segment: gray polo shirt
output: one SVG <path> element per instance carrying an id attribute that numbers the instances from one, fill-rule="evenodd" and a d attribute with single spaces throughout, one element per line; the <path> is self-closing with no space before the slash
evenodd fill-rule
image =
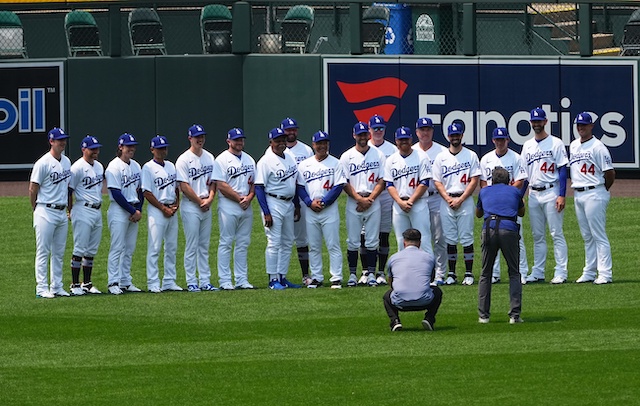
<path id="1" fill-rule="evenodd" d="M 392 283 L 393 291 L 391 294 L 391 303 L 399 308 L 413 306 L 423 306 L 429 304 L 432 300 L 434 295 L 430 285 L 431 278 L 434 266 L 434 256 L 415 246 L 407 246 L 405 249 L 391 256 L 388 261 L 388 273 L 393 279 Z"/>

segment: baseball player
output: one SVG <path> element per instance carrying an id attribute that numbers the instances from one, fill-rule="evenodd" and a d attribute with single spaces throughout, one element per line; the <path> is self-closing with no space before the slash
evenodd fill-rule
<path id="1" fill-rule="evenodd" d="M 363 122 L 359 122 L 354 125 L 353 132 L 355 146 L 343 153 L 340 160 L 347 182 L 343 190 L 348 196 L 346 208 L 347 252 L 347 257 L 350 275 L 347 286 L 352 287 L 356 286 L 358 282 L 356 271 L 358 254 L 363 226 L 366 252 L 366 269 L 363 268 L 361 280 L 366 278 L 368 286 L 377 286 L 376 273 L 377 250 L 379 245 L 380 219 L 380 203 L 378 199 L 384 188 L 383 176 L 385 161 L 385 155 L 377 148 L 368 145 L 369 133 L 369 126 Z"/>
<path id="2" fill-rule="evenodd" d="M 179 207 L 179 192 L 176 181 L 176 169 L 173 163 L 166 159 L 170 145 L 165 136 L 157 136 L 152 138 L 150 148 L 153 158 L 142 166 L 142 188 L 145 199 L 149 202 L 148 211 L 148 237 L 146 266 L 148 291 L 152 293 L 159 293 L 163 291 L 180 291 L 184 290 L 176 284 L 176 260 L 178 233 L 178 219 L 176 213 Z M 164 239 L 164 276 L 160 287 L 158 260 Z"/>
<path id="3" fill-rule="evenodd" d="M 269 277 L 269 288 L 275 290 L 282 290 L 288 288 L 300 288 L 301 286 L 288 281 L 287 276 L 294 236 L 294 216 L 301 211 L 299 207 L 294 208 L 294 202 L 298 201 L 296 190 L 297 170 L 296 161 L 290 153 L 285 153 L 287 136 L 281 128 L 274 128 L 269 132 L 270 146 L 257 164 L 255 187 L 256 196 L 263 212 L 265 233 L 267 238 L 267 245 L 265 253 L 266 265 L 266 271 Z"/>
<path id="4" fill-rule="evenodd" d="M 553 240 L 556 264 L 554 277 L 551 281 L 552 284 L 561 284 L 567 281 L 567 258 L 568 252 L 563 230 L 568 158 L 566 150 L 560 139 L 547 133 L 545 129 L 547 122 L 545 111 L 540 108 L 536 108 L 531 111 L 530 118 L 531 126 L 535 136 L 524 143 L 521 154 L 527 165 L 527 173 L 530 185 L 528 202 L 530 222 L 534 241 L 534 263 L 530 275 L 526 278 L 527 283 L 544 281 L 547 250 L 545 224 L 548 224 L 549 230 Z"/>
<path id="5" fill-rule="evenodd" d="M 184 265 L 188 292 L 213 291 L 218 290 L 210 283 L 211 273 L 209 263 L 209 250 L 212 221 L 212 215 L 210 210 L 215 194 L 215 184 L 212 178 L 212 174 L 214 163 L 214 156 L 204 149 L 206 133 L 203 127 L 198 124 L 193 124 L 188 131 L 188 137 L 190 144 L 190 148 L 180 155 L 176 162 L 177 181 L 183 194 L 182 203 L 180 209 L 185 238 Z M 196 276 L 196 268 L 199 274 Z"/>
<path id="6" fill-rule="evenodd" d="M 102 187 L 104 180 L 104 167 L 97 159 L 102 146 L 95 137 L 87 136 L 81 142 L 82 157 L 75 161 L 71 167 L 71 178 L 69 186 L 69 198 L 70 216 L 73 227 L 73 237 L 74 245 L 72 254 L 71 265 L 72 282 L 70 291 L 72 295 L 82 295 L 86 293 L 97 294 L 101 293 L 92 283 L 91 277 L 94 258 L 97 253 L 102 235 L 103 222 L 101 209 L 102 201 Z M 80 273 L 81 267 L 83 272 L 83 283 L 80 285 Z M 75 204 L 73 200 L 74 193 L 76 198 Z"/>
<path id="7" fill-rule="evenodd" d="M 404 250 L 404 240 L 402 236 L 405 230 L 412 228 L 421 231 L 421 242 L 420 247 L 426 252 L 433 254 L 430 238 L 430 220 L 428 203 L 424 195 L 428 188 L 429 181 L 432 177 L 430 163 L 426 154 L 412 149 L 412 131 L 406 127 L 399 127 L 395 133 L 395 139 L 398 151 L 386 159 L 384 175 L 387 190 L 393 201 L 393 224 L 398 246 L 398 251 Z"/>
<path id="8" fill-rule="evenodd" d="M 68 227 L 68 222 L 65 210 L 68 203 L 68 188 L 71 176 L 71 162 L 63 153 L 66 147 L 68 135 L 61 128 L 53 128 L 48 134 L 50 151 L 42 156 L 34 165 L 30 178 L 29 191 L 30 202 L 33 210 L 33 226 L 35 230 L 36 242 L 35 268 L 36 288 L 36 297 L 43 298 L 52 298 L 56 296 L 71 296 L 63 289 L 62 274 L 63 258 L 65 249 Z M 51 267 L 50 272 L 51 277 L 50 286 L 47 279 L 49 258 Z"/>
<path id="9" fill-rule="evenodd" d="M 339 239 L 340 217 L 337 204 L 334 204 L 341 192 L 346 182 L 343 170 L 338 159 L 329 154 L 330 137 L 326 132 L 318 131 L 312 136 L 312 143 L 315 155 L 303 161 L 298 164 L 298 194 L 307 207 L 306 219 L 308 236 L 310 244 L 310 261 L 312 281 L 308 284 L 308 288 L 316 288 L 323 285 L 322 242 L 323 236 L 328 250 L 330 261 L 331 289 L 342 289 L 342 256 Z"/>
<path id="10" fill-rule="evenodd" d="M 131 270 L 132 258 L 136 245 L 138 230 L 138 222 L 140 221 L 143 202 L 143 197 L 141 187 L 141 166 L 133 159 L 138 143 L 132 134 L 124 133 L 119 137 L 117 155 L 108 165 L 105 174 L 108 190 L 109 188 L 110 204 L 107 214 L 108 224 L 111 236 L 111 242 L 108 260 L 108 292 L 114 295 L 118 295 L 124 292 L 142 292 L 132 283 Z"/>
<path id="11" fill-rule="evenodd" d="M 579 137 L 570 144 L 570 154 L 569 161 L 576 214 L 583 239 L 585 243 L 585 264 L 582 275 L 575 281 L 579 283 L 593 282 L 595 284 L 607 284 L 612 282 L 612 267 L 611 248 L 606 232 L 606 212 L 610 197 L 609 191 L 615 180 L 615 173 L 609 151 L 603 143 L 593 136 L 593 122 L 590 113 L 584 112 L 577 115 L 575 120 Z"/>
<path id="12" fill-rule="evenodd" d="M 433 283 L 436 285 L 443 285 L 447 274 L 447 245 L 443 233 L 440 213 L 440 209 L 442 198 L 437 191 L 433 181 L 430 181 L 426 194 L 428 203 L 431 229 L 431 237 L 435 259 L 435 274 Z M 416 134 L 418 138 L 418 142 L 413 145 L 413 149 L 424 152 L 429 160 L 429 163 L 432 168 L 436 156 L 447 148 L 433 141 L 434 127 L 431 119 L 427 117 L 421 117 L 416 122 Z"/>
<path id="13" fill-rule="evenodd" d="M 378 270 L 376 280 L 377 284 L 386 285 L 387 281 L 385 275 L 386 264 L 389 256 L 389 237 L 392 225 L 392 214 L 393 200 L 385 188 L 378 198 L 380 205 L 380 212 L 381 218 L 380 225 L 378 254 Z M 370 136 L 369 145 L 378 148 L 387 159 L 398 150 L 396 146 L 384 139 L 386 128 L 386 122 L 383 117 L 374 114 L 369 121 L 369 130 Z M 364 269 L 367 265 L 366 248 L 364 242 L 364 234 L 362 234 L 360 251 Z M 359 283 L 364 284 L 368 283 L 366 277 L 362 276 Z"/>
<path id="14" fill-rule="evenodd" d="M 300 210 L 300 217 L 294 218 L 294 231 L 296 248 L 302 272 L 302 279 L 304 284 L 307 285 L 312 281 L 309 275 L 309 247 L 305 220 L 306 210 Z M 286 143 L 287 149 L 294 157 L 297 164 L 314 155 L 313 150 L 307 145 L 301 142 L 297 139 L 298 133 L 298 125 L 295 119 L 291 118 L 285 118 L 281 123 L 280 127 L 284 132 L 286 136 Z"/>
<path id="15" fill-rule="evenodd" d="M 519 154 L 508 148 L 509 142 L 509 134 L 507 128 L 499 127 L 493 130 L 492 141 L 496 148 L 483 156 L 480 161 L 481 174 L 480 177 L 480 188 L 492 185 L 492 171 L 497 167 L 501 167 L 507 170 L 509 174 L 509 184 L 521 190 L 523 195 L 526 191 L 526 185 L 527 175 L 524 162 Z M 519 243 L 519 270 L 521 277 L 521 283 L 526 285 L 526 279 L 528 272 L 528 266 L 526 256 L 526 251 L 523 239 L 522 217 L 518 217 L 517 221 L 520 226 L 519 229 L 520 236 Z M 492 278 L 491 283 L 496 283 L 500 282 L 500 257 L 496 256 L 492 272 Z"/>
<path id="16" fill-rule="evenodd" d="M 446 241 L 449 261 L 449 272 L 445 284 L 450 285 L 457 283 L 457 278 L 455 270 L 458 255 L 457 248 L 458 241 L 464 248 L 465 274 L 462 285 L 471 285 L 475 282 L 472 271 L 474 258 L 473 233 L 475 209 L 472 194 L 477 185 L 480 174 L 479 162 L 476 153 L 462 146 L 463 129 L 459 124 L 451 124 L 448 128 L 449 148 L 438 155 L 435 160 L 432 168 L 433 178 L 437 189 L 442 198 L 441 209 L 442 225 Z"/>
<path id="17" fill-rule="evenodd" d="M 220 154 L 216 159 L 214 165 L 213 178 L 216 182 L 216 187 L 219 192 L 218 199 L 219 240 L 217 266 L 220 286 L 222 290 L 245 289 L 251 289 L 255 287 L 248 282 L 248 267 L 247 258 L 252 229 L 253 213 L 250 205 L 255 194 L 254 185 L 256 166 L 254 159 L 244 151 L 245 139 L 244 131 L 239 128 L 234 128 L 228 131 L 227 138 L 228 149 Z M 235 239 L 234 260 L 235 288 L 232 283 L 230 263 L 231 259 L 231 251 Z"/>

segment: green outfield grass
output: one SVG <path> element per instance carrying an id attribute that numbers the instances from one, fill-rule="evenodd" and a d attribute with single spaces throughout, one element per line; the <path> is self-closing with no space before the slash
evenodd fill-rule
<path id="1" fill-rule="evenodd" d="M 249 404 L 296 405 L 315 404 L 570 405 L 637 404 L 640 393 L 640 257 L 638 250 L 640 223 L 636 218 L 640 199 L 614 198 L 609 206 L 608 229 L 613 251 L 614 283 L 608 286 L 531 284 L 523 287 L 523 325 L 508 325 L 507 283 L 494 286 L 491 324 L 477 324 L 477 285 L 443 287 L 444 297 L 434 333 L 422 330 L 420 313 L 402 313 L 404 331 L 391 334 L 381 298 L 385 288 L 268 290 L 264 267 L 265 238 L 256 204 L 250 256 L 250 281 L 260 289 L 253 291 L 107 295 L 51 299 L 35 299 L 34 258 L 35 243 L 28 198 L 0 198 L 2 240 L 0 284 L 0 405 L 41 404 L 220 404 Z M 580 275 L 585 253 L 575 217 L 572 199 L 568 199 L 564 225 L 569 249 L 569 277 L 572 282 Z M 142 220 L 133 267 L 134 284 L 145 289 L 146 220 Z M 94 285 L 106 292 L 106 264 L 109 241 L 106 225 L 94 272 Z M 216 276 L 217 225 L 214 221 L 210 263 Z M 65 289 L 70 282 L 71 227 L 65 257 Z M 185 287 L 182 260 L 184 239 L 180 229 L 178 282 Z M 289 279 L 300 282 L 299 266 L 293 254 Z M 531 265 L 532 255 L 529 219 L 525 220 L 525 236 Z M 480 267 L 480 245 L 477 239 L 474 272 L 478 276 Z M 552 276 L 554 262 L 551 251 L 546 274 Z M 325 255 L 325 275 L 328 282 L 328 261 Z M 338 201 L 344 207 L 345 196 Z"/>

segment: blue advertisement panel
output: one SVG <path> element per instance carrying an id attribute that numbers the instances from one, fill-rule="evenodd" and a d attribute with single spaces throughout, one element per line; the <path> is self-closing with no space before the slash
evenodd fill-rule
<path id="1" fill-rule="evenodd" d="M 0 64 L 0 169 L 27 169 L 32 167 L 34 162 L 50 148 L 46 134 L 52 127 L 64 127 L 63 103 L 64 99 L 63 62 L 48 62 L 46 63 L 12 63 Z"/>
<path id="2" fill-rule="evenodd" d="M 578 112 L 589 111 L 595 119 L 594 133 L 610 150 L 616 168 L 639 169 L 638 138 L 638 74 L 636 61 L 593 61 L 552 59 L 544 60 L 422 59 L 403 57 L 373 60 L 328 58 L 324 60 L 325 110 L 325 128 L 332 136 L 332 154 L 337 155 L 352 146 L 351 128 L 356 121 L 367 121 L 374 113 L 382 116 L 389 122 L 386 138 L 393 142 L 393 130 L 402 125 L 413 128 L 418 117 L 430 117 L 435 125 L 434 140 L 447 146 L 446 127 L 455 121 L 463 121 L 465 128 L 463 142 L 481 156 L 492 149 L 491 133 L 495 127 L 507 127 L 511 135 L 510 147 L 519 152 L 523 143 L 533 135 L 529 122 L 529 111 L 540 106 L 548 113 L 547 131 L 563 140 L 567 147 L 577 134 L 573 121 Z"/>

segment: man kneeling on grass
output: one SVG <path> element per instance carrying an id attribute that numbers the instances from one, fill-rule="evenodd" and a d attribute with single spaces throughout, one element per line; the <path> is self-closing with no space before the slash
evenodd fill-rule
<path id="1" fill-rule="evenodd" d="M 390 319 L 390 326 L 392 331 L 399 331 L 403 329 L 399 317 L 399 311 L 419 311 L 426 310 L 422 324 L 425 330 L 433 331 L 436 319 L 435 317 L 442 300 L 442 292 L 439 287 L 430 285 L 434 266 L 434 256 L 420 249 L 421 239 L 420 231 L 410 228 L 403 232 L 404 245 L 405 249 L 393 255 L 388 262 L 388 271 L 390 290 L 385 293 L 383 297 L 384 306 Z"/>

